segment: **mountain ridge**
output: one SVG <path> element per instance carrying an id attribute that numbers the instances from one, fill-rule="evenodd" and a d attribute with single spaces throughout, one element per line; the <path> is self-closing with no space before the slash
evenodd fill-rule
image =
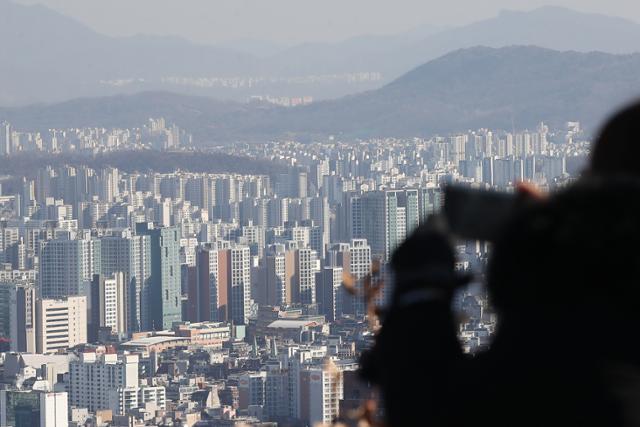
<path id="1" fill-rule="evenodd" d="M 541 120 L 559 126 L 567 121 L 578 120 L 593 130 L 616 109 L 640 95 L 640 54 L 617 55 L 602 53 L 561 52 L 532 46 L 513 46 L 504 48 L 477 47 L 458 50 L 426 63 L 379 89 L 300 107 L 286 108 L 259 103 L 241 103 L 168 93 L 148 92 L 137 95 L 82 99 L 59 104 L 0 110 L 0 119 L 7 119 L 18 127 L 34 128 L 92 126 L 134 126 L 143 124 L 147 118 L 161 116 L 194 133 L 202 144 L 243 140 L 263 140 L 273 138 L 298 138 L 305 140 L 332 135 L 347 138 L 429 136 L 485 127 L 496 129 L 532 128 Z"/>
<path id="2" fill-rule="evenodd" d="M 7 59 L 0 62 L 0 105 L 9 106 L 27 105 L 39 102 L 58 102 L 74 98 L 136 93 L 142 91 L 171 91 L 191 95 L 202 95 L 245 102 L 252 95 L 296 97 L 309 95 L 322 100 L 379 88 L 421 64 L 461 48 L 483 45 L 493 47 L 509 45 L 533 45 L 560 50 L 597 51 L 627 53 L 640 51 L 640 25 L 627 19 L 579 12 L 564 8 L 545 7 L 528 11 L 504 11 L 492 18 L 457 27 L 444 29 L 426 27 L 394 35 L 360 36 L 334 43 L 312 43 L 274 50 L 272 54 L 260 57 L 221 46 L 197 44 L 175 36 L 152 36 L 110 37 L 96 32 L 79 22 L 43 6 L 27 6 L 4 0 L 0 4 L 0 56 Z M 264 77 L 268 80 L 233 88 L 228 85 L 197 81 L 198 78 Z M 375 72 L 381 74 L 381 80 L 349 81 L 349 76 L 360 72 Z M 315 76 L 310 81 L 302 82 L 300 77 Z M 334 76 L 325 81 L 319 82 L 323 76 Z"/>

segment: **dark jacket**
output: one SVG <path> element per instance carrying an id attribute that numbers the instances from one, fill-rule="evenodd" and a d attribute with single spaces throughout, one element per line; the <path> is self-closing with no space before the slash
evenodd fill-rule
<path id="1" fill-rule="evenodd" d="M 371 356 L 382 391 L 389 426 L 462 426 L 473 425 L 514 426 L 640 426 L 640 346 L 637 335 L 640 325 L 640 183 L 622 178 L 603 181 L 595 179 L 586 180 L 550 198 L 520 211 L 495 246 L 488 272 L 488 288 L 499 317 L 498 329 L 490 349 L 473 357 L 463 354 L 456 337 L 457 327 L 452 314 L 450 297 L 392 307 L 384 322 Z M 400 293 L 404 285 L 398 282 L 397 288 Z"/>

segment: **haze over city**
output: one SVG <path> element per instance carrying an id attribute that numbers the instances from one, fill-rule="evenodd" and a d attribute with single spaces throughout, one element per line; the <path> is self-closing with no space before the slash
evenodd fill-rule
<path id="1" fill-rule="evenodd" d="M 494 16 L 502 10 L 526 11 L 548 5 L 570 8 L 581 12 L 598 13 L 640 21 L 640 7 L 636 2 L 625 0 L 604 2 L 596 0 L 567 0 L 561 1 L 539 0 L 489 0 L 480 2 L 467 0 L 440 2 L 409 0 L 387 1 L 383 0 L 317 1 L 275 0 L 190 0 L 183 2 L 172 0 L 113 0 L 109 1 L 83 0 L 18 0 L 23 4 L 42 4 L 75 18 L 101 33 L 114 36 L 128 36 L 137 34 L 176 35 L 196 42 L 214 44 L 248 39 L 256 42 L 273 43 L 285 46 L 305 42 L 340 41 L 354 36 L 402 33 L 423 27 L 436 28 L 459 26 Z"/>
<path id="2" fill-rule="evenodd" d="M 377 427 L 489 425 L 500 427 L 634 426 L 637 402 L 637 317 L 640 223 L 640 105 L 640 3 L 623 0 L 506 1 L 324 0 L 0 0 L 0 427 Z"/>

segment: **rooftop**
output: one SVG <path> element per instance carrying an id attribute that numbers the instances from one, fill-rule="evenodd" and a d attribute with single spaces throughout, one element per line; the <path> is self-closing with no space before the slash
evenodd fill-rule
<path id="1" fill-rule="evenodd" d="M 188 344 L 191 341 L 187 338 L 174 336 L 153 336 L 151 337 L 140 338 L 123 343 L 121 346 L 130 347 L 142 347 L 149 346 L 175 341 L 183 341 Z"/>
<path id="2" fill-rule="evenodd" d="M 280 328 L 284 329 L 289 328 L 293 329 L 296 328 L 301 328 L 307 326 L 316 326 L 317 324 L 316 322 L 308 320 L 286 319 L 280 319 L 274 321 L 268 325 L 268 328 Z"/>

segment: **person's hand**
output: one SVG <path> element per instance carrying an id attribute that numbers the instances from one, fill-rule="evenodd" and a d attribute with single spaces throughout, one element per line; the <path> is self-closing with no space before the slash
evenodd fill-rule
<path id="1" fill-rule="evenodd" d="M 547 199 L 547 194 L 545 193 L 537 186 L 534 183 L 526 181 L 518 181 L 515 187 L 516 193 L 521 199 L 528 200 L 542 201 Z"/>

